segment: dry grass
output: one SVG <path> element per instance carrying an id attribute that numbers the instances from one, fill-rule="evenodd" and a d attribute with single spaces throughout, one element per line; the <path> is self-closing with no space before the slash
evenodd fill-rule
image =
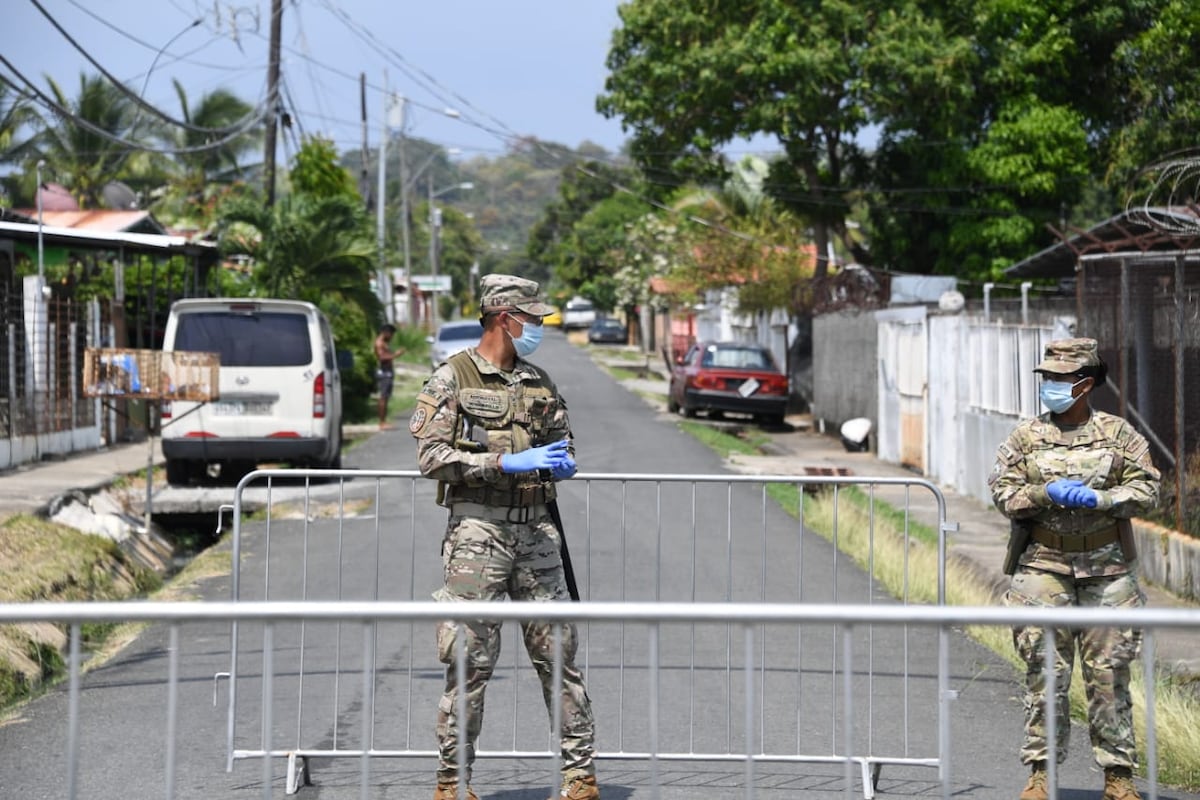
<path id="1" fill-rule="evenodd" d="M 17 515 L 0 524 L 0 573 L 6 577 L 0 585 L 0 602 L 51 602 L 125 599 L 143 594 L 159 585 L 159 576 L 131 562 L 114 542 L 103 537 L 84 533 L 30 515 Z M 0 704 L 6 705 L 27 695 L 55 677 L 62 668 L 61 652 L 66 640 L 64 631 L 48 623 L 0 626 Z M 94 641 L 105 637 L 107 626 L 95 625 L 81 628 L 85 640 Z"/>

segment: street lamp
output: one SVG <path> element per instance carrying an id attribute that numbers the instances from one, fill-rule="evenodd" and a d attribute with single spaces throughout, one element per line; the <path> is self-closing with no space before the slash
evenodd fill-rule
<path id="1" fill-rule="evenodd" d="M 459 148 L 450 148 L 444 151 L 436 150 L 430 153 L 417 169 L 413 171 L 411 178 L 407 174 L 406 152 L 403 136 L 403 126 L 400 127 L 401 212 L 402 240 L 405 278 L 409 285 L 408 314 L 410 324 L 416 324 L 416 301 L 415 294 L 412 290 L 411 238 L 408 199 L 409 193 L 422 174 L 442 152 L 449 156 L 456 155 L 462 152 Z"/>
<path id="2" fill-rule="evenodd" d="M 455 190 L 469 190 L 474 188 L 474 184 L 470 182 L 463 182 L 435 191 L 433 187 L 433 179 L 431 174 L 428 180 L 428 198 L 430 217 L 430 261 L 433 286 L 431 288 L 433 295 L 430 314 L 431 331 L 436 331 L 437 317 L 437 286 L 439 250 L 439 242 L 442 219 L 441 209 L 435 206 L 433 201 L 438 197 Z"/>

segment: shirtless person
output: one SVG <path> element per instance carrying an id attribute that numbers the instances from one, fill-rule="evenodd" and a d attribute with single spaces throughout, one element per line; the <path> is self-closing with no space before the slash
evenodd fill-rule
<path id="1" fill-rule="evenodd" d="M 392 429 L 392 425 L 387 422 L 387 409 L 393 389 L 394 377 L 394 359 L 406 352 L 405 348 L 391 349 L 390 342 L 396 330 L 395 326 L 389 323 L 384 325 L 374 341 L 374 353 L 378 364 L 376 374 L 378 397 L 378 413 L 380 430 Z"/>

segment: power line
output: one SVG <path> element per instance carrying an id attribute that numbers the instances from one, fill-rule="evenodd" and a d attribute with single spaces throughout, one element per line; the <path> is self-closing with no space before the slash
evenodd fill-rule
<path id="1" fill-rule="evenodd" d="M 174 126 L 198 133 L 222 135 L 239 128 L 246 119 L 254 118 L 255 123 L 261 118 L 261 111 L 257 109 L 253 111 L 243 120 L 221 128 L 209 128 L 193 125 L 186 121 L 176 119 L 145 100 L 108 71 L 62 27 L 60 23 L 44 8 L 38 0 L 30 0 L 31 3 L 72 46 L 108 80 L 120 91 L 131 99 L 139 107 L 151 113 Z M 10 69 L 17 75 L 16 70 L 9 65 Z"/>
<path id="2" fill-rule="evenodd" d="M 0 62 L 25 85 L 27 91 L 23 90 L 4 75 L 0 75 L 0 79 L 7 83 L 25 96 L 35 100 L 59 117 L 114 143 L 133 150 L 169 155 L 205 152 L 222 147 L 250 130 L 260 122 L 260 118 L 247 118 L 243 123 L 243 127 L 229 132 L 222 138 L 205 144 L 186 147 L 153 147 L 146 143 L 127 139 L 112 133 L 77 115 L 45 94 L 31 81 L 12 65 L 4 56 L 0 54 Z"/>

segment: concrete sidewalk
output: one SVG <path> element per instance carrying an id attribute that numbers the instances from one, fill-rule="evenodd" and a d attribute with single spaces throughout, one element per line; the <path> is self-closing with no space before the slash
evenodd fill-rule
<path id="1" fill-rule="evenodd" d="M 131 475 L 145 469 L 149 459 L 156 465 L 162 463 L 162 454 L 156 438 L 153 447 L 146 441 L 120 444 L 93 451 L 28 464 L 0 473 L 0 522 L 18 514 L 43 514 L 56 498 L 74 490 L 92 492 L 111 485 L 118 477 Z M 131 486 L 131 491 L 137 491 L 139 487 Z"/>

